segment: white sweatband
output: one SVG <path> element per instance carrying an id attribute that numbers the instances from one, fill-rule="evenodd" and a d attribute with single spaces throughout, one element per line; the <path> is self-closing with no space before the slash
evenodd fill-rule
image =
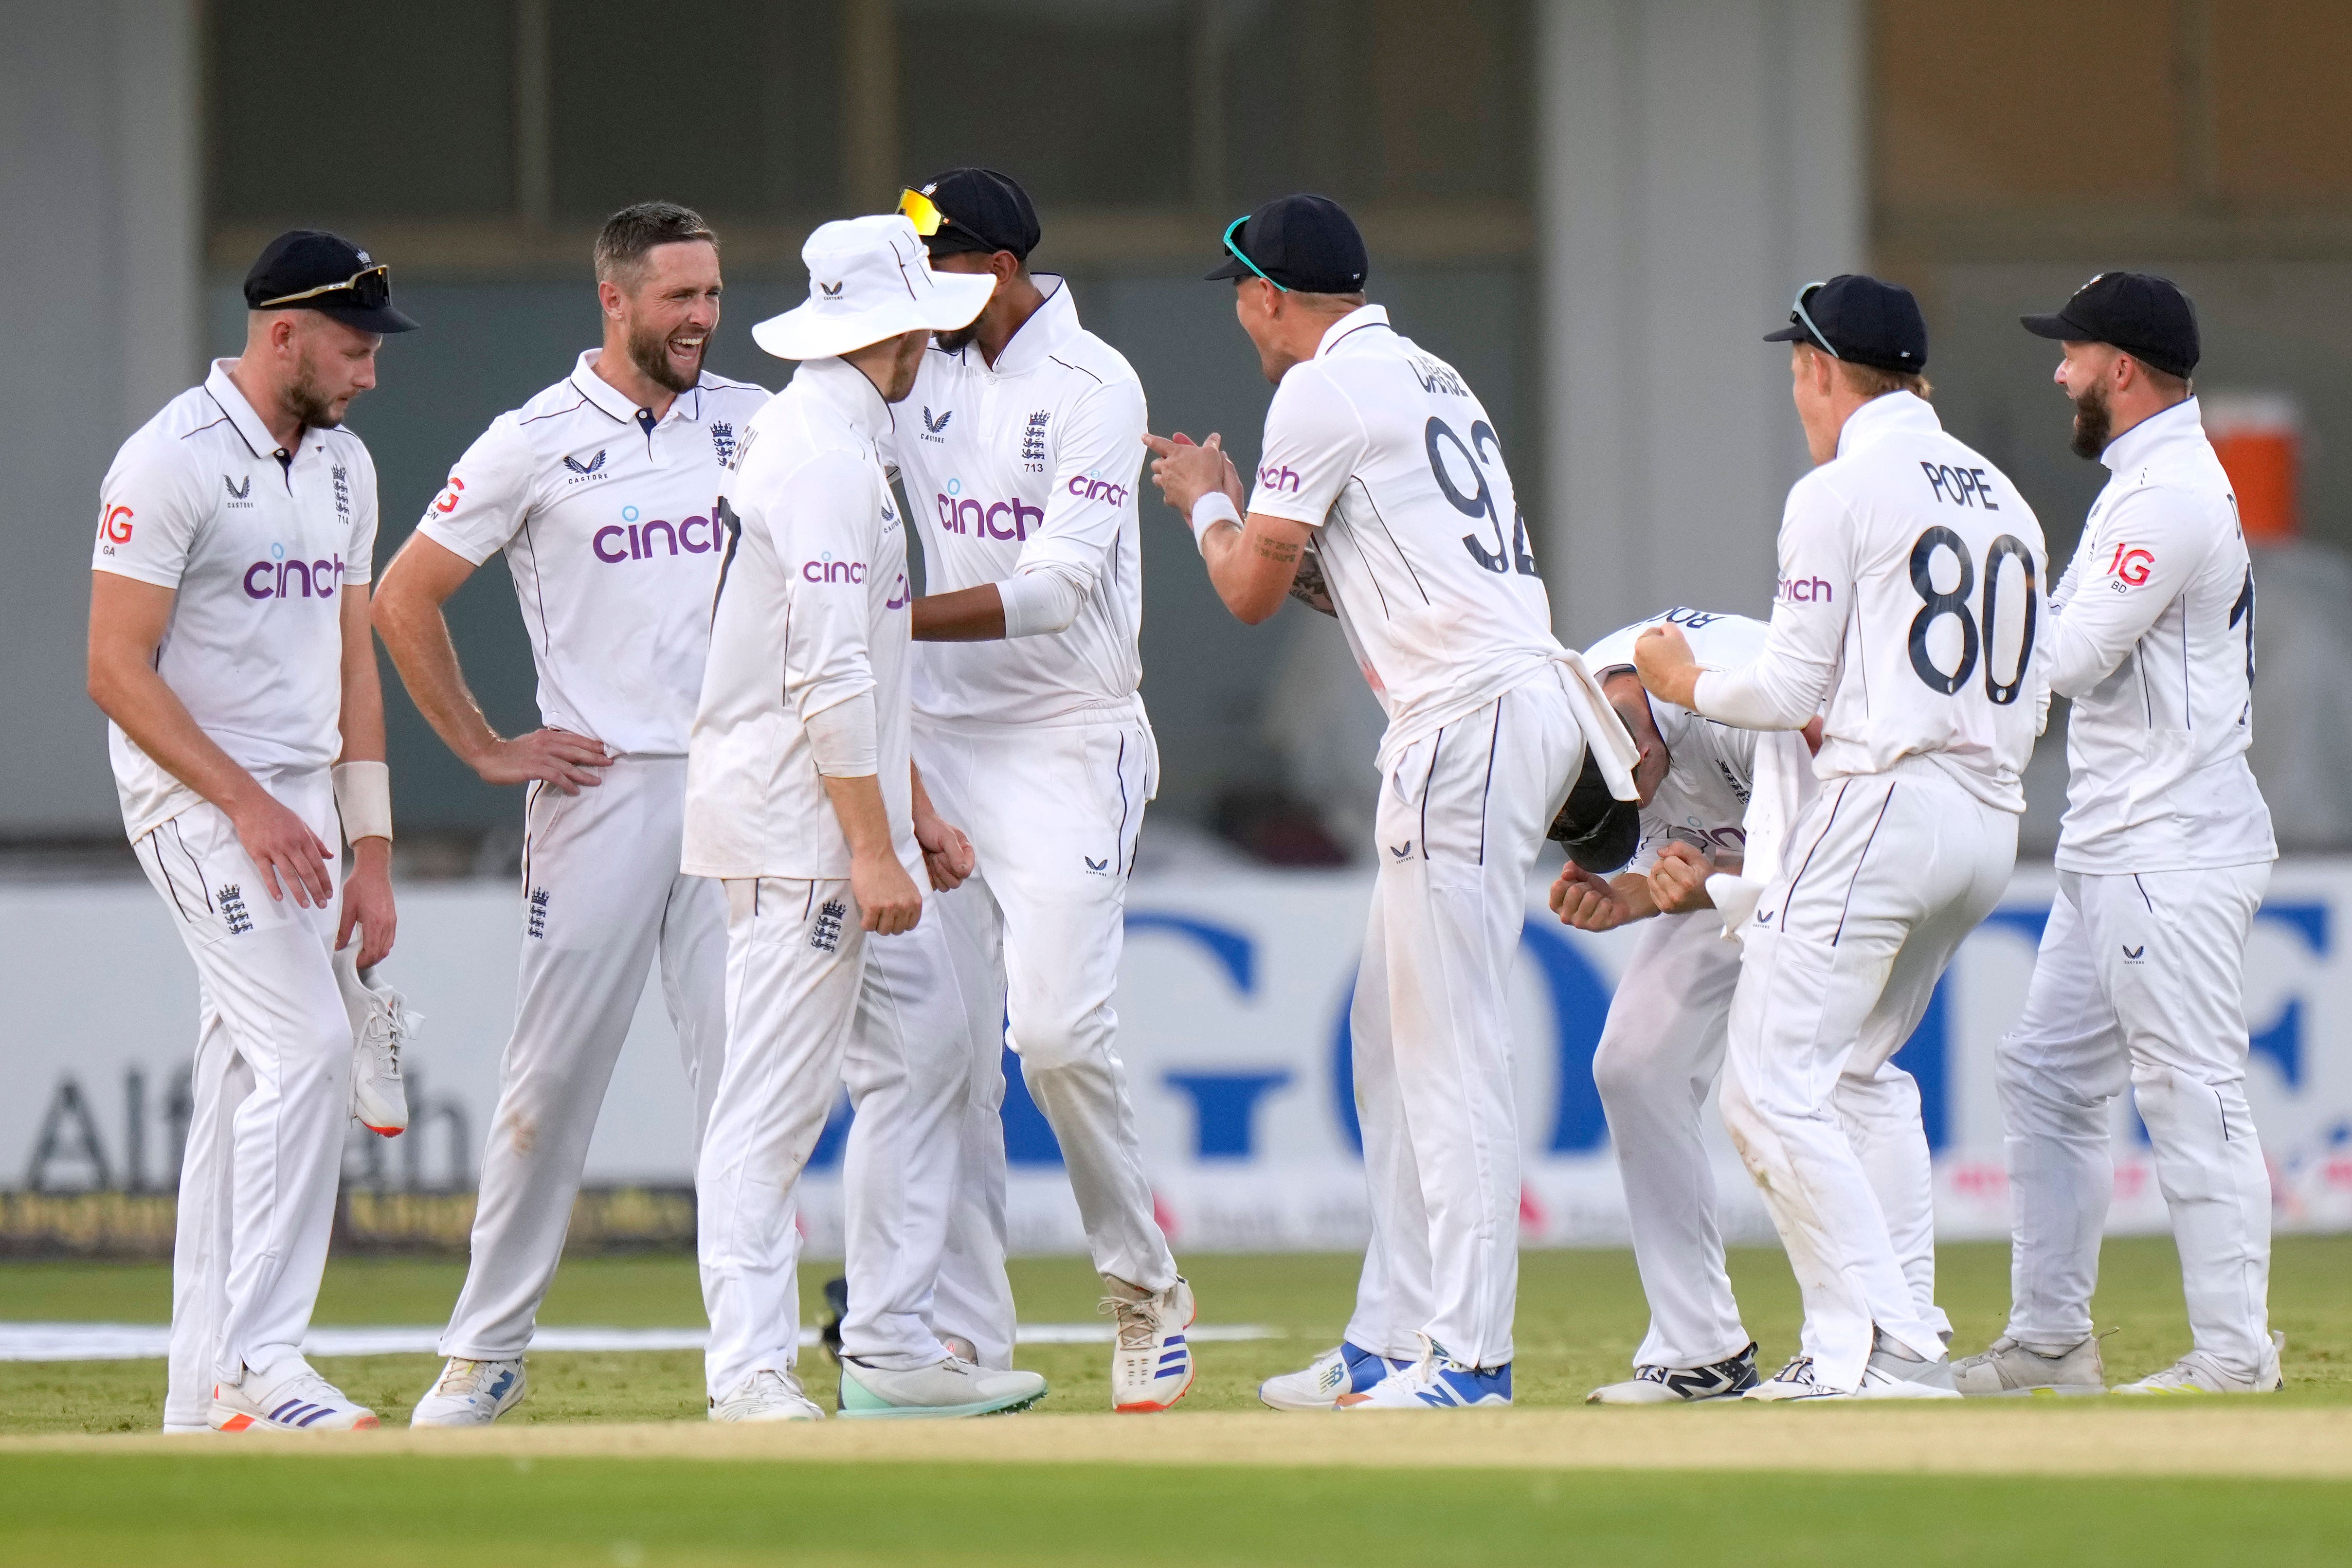
<path id="1" fill-rule="evenodd" d="M 1194 502 L 1187 519 L 1195 538 L 1197 549 L 1202 547 L 1208 528 L 1219 521 L 1230 522 L 1238 528 L 1243 526 L 1243 519 L 1230 497 L 1220 489 L 1205 493 Z"/>
<path id="2" fill-rule="evenodd" d="M 332 770 L 333 791 L 346 841 L 355 846 L 361 839 L 373 837 L 390 841 L 393 835 L 388 763 L 375 760 L 359 760 L 336 765 Z"/>
<path id="3" fill-rule="evenodd" d="M 877 710 L 872 692 L 866 691 L 811 716 L 803 722 L 820 776 L 830 778 L 872 777 L 878 772 Z"/>
<path id="4" fill-rule="evenodd" d="M 1077 584 L 1061 570 L 1044 569 L 1017 573 L 997 583 L 1003 609 L 1006 639 L 1065 631 L 1074 621 L 1082 598 Z"/>

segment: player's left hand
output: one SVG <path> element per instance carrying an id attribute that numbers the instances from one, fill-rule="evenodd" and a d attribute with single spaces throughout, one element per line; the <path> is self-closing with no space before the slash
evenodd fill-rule
<path id="1" fill-rule="evenodd" d="M 362 940 L 356 967 L 362 970 L 372 968 L 392 952 L 396 932 L 395 902 L 389 875 L 390 848 L 388 841 L 380 838 L 364 838 L 354 848 L 354 868 L 343 883 L 336 946 L 339 951 L 350 945 L 355 926 Z"/>
<path id="2" fill-rule="evenodd" d="M 930 812 L 918 812 L 912 825 L 933 890 L 950 891 L 960 886 L 976 869 L 977 854 L 962 830 Z"/>
<path id="3" fill-rule="evenodd" d="M 1147 434 L 1143 441 L 1154 456 L 1150 465 L 1152 480 L 1171 507 L 1189 521 L 1193 503 L 1210 491 L 1222 491 L 1233 500 L 1237 511 L 1246 514 L 1246 499 L 1237 470 L 1222 448 L 1222 435 L 1213 432 L 1205 444 L 1196 444 L 1181 431 L 1169 439 Z"/>
<path id="4" fill-rule="evenodd" d="M 1662 913 L 1685 913 L 1715 906 L 1705 886 L 1706 878 L 1717 869 L 1712 858 L 1689 843 L 1675 839 L 1664 843 L 1648 875 L 1653 899 Z"/>
<path id="5" fill-rule="evenodd" d="M 1671 623 L 1662 623 L 1647 629 L 1635 639 L 1633 652 L 1636 672 L 1644 688 L 1654 696 L 1687 708 L 1693 706 L 1696 680 L 1701 669 L 1681 628 Z"/>
<path id="6" fill-rule="evenodd" d="M 1634 917 L 1632 909 L 1608 880 L 1570 862 L 1566 864 L 1549 893 L 1549 905 L 1563 923 L 1581 931 L 1601 932 L 1614 929 Z"/>

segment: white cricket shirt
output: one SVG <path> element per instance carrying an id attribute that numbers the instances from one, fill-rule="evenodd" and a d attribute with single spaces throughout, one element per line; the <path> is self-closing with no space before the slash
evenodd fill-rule
<path id="1" fill-rule="evenodd" d="M 123 444 L 103 479 L 93 568 L 176 591 L 155 666 L 202 730 L 249 773 L 324 768 L 341 752 L 341 589 L 370 582 L 377 517 L 376 475 L 365 445 L 347 429 L 305 429 L 292 450 L 280 448 L 227 374 L 228 361 L 219 361 L 202 385 L 178 395 Z M 110 724 L 110 752 L 127 830 L 133 840 L 202 800 Z"/>
<path id="2" fill-rule="evenodd" d="M 1391 720 L 1378 760 L 1383 771 L 1396 752 L 1528 680 L 1562 653 L 1496 431 L 1480 402 L 1456 371 L 1391 329 L 1384 308 L 1368 304 L 1329 327 L 1313 357 L 1286 371 L 1269 407 L 1255 484 L 1247 510 L 1311 525 L 1328 591 L 1351 650 Z"/>
<path id="3" fill-rule="evenodd" d="M 1825 728 L 1814 771 L 1822 779 L 1887 772 L 1913 758 L 1925 758 L 1990 807 L 2022 813 L 2021 777 L 2042 724 L 2046 677 L 2036 654 L 2045 635 L 2046 543 L 2033 513 L 1997 467 L 1944 432 L 1931 405 L 1903 391 L 1866 402 L 1843 426 L 1835 456 L 1796 482 L 1787 502 L 1779 538 L 1780 580 L 1765 652 L 1744 666 L 1702 674 L 1694 697 L 1699 713 L 1744 728 L 1798 729 L 1820 712 Z"/>
<path id="4" fill-rule="evenodd" d="M 532 649 L 541 723 L 595 738 L 618 754 L 684 755 L 701 683 L 719 539 L 715 507 L 727 457 L 769 394 L 760 387 L 705 374 L 657 420 L 595 373 L 599 349 L 583 352 L 571 374 L 498 420 L 465 452 L 417 530 L 477 566 L 503 549 Z"/>
<path id="5" fill-rule="evenodd" d="M 995 641 L 918 644 L 911 686 L 915 710 L 929 717 L 1030 723 L 1091 710 L 1124 710 L 1138 704 L 1141 601 L 1138 492 L 1148 413 L 1140 383 L 1123 356 L 1080 325 L 1067 281 L 1043 274 L 1035 281 L 1048 295 L 991 366 L 975 344 L 955 354 L 926 352 L 914 391 L 901 409 L 888 448 L 922 533 L 927 592 L 936 594 L 1039 572 L 1054 573 L 1076 591 L 1076 612 L 1065 629 Z"/>
<path id="6" fill-rule="evenodd" d="M 878 450 L 893 415 L 865 374 L 839 358 L 804 361 L 790 383 L 752 419 L 724 483 L 719 512 L 723 531 L 709 657 L 688 750 L 682 868 L 687 873 L 722 878 L 845 878 L 850 872 L 850 852 L 818 770 L 804 721 L 863 693 L 873 696 L 878 783 L 901 861 L 920 887 L 926 882 L 912 829 L 908 675 L 911 604 L 903 526 Z"/>
<path id="7" fill-rule="evenodd" d="M 2069 800 L 2054 862 L 2061 870 L 2096 873 L 2223 867 L 2273 860 L 2277 852 L 2267 807 L 2247 762 L 2254 660 L 2254 584 L 2231 486 L 2202 429 L 2199 403 L 2192 398 L 2134 426 L 2109 444 L 2100 459 L 2113 473 L 2089 514 L 2077 551 L 2053 599 L 2048 674 L 2053 690 L 2069 698 Z"/>
<path id="8" fill-rule="evenodd" d="M 1752 790 L 1758 731 L 1729 727 L 1654 695 L 1649 698 L 1653 719 L 1668 751 L 1669 765 L 1650 805 L 1641 811 L 1642 842 L 1632 869 L 1645 869 L 1655 862 L 1660 845 L 1677 839 L 1703 851 L 1743 854 L 1746 839 L 1744 823 Z M 1671 623 L 1680 627 L 1699 663 L 1714 668 L 1736 668 L 1763 653 L 1769 630 L 1765 623 L 1741 616 L 1676 607 L 1618 630 L 1584 651 L 1585 663 L 1597 679 L 1612 666 L 1633 666 L 1635 638 L 1654 624 Z"/>

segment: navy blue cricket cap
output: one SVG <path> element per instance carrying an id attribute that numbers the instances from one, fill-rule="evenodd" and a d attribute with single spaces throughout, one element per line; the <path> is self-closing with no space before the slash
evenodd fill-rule
<path id="1" fill-rule="evenodd" d="M 900 210 L 914 219 L 932 258 L 969 252 L 1009 252 L 1024 262 L 1042 238 L 1041 226 L 1029 195 L 1017 182 L 1001 172 L 981 167 L 962 167 L 945 172 L 902 197 Z M 932 214 L 920 214 L 926 199 Z"/>
<path id="2" fill-rule="evenodd" d="M 1204 277 L 1214 280 L 1260 277 L 1284 289 L 1312 293 L 1352 294 L 1362 290 L 1370 266 L 1364 241 L 1351 218 L 1337 203 L 1318 194 L 1293 194 L 1273 199 L 1227 227 L 1223 241 L 1228 259 Z"/>
<path id="3" fill-rule="evenodd" d="M 1790 325 L 1765 336 L 1765 341 L 1808 342 L 1842 361 L 1897 372 L 1916 372 L 1925 369 L 1928 354 L 1928 332 L 1916 299 L 1908 288 L 1864 275 L 1847 274 L 1807 286 L 1799 293 L 1790 314 Z"/>
<path id="4" fill-rule="evenodd" d="M 2105 343 L 2169 375 L 2187 378 L 2200 359 L 2200 333 L 2193 303 L 2167 277 L 2114 270 L 2099 274 L 2084 285 L 2057 313 L 2021 317 L 2026 330 L 2050 340 Z"/>
<path id="5" fill-rule="evenodd" d="M 326 231 L 297 229 L 280 235 L 265 247 L 244 279 L 244 300 L 251 310 L 295 308 L 314 310 L 358 329 L 384 335 L 415 329 L 419 324 L 392 307 L 387 266 L 374 262 L 366 251 L 341 236 Z"/>

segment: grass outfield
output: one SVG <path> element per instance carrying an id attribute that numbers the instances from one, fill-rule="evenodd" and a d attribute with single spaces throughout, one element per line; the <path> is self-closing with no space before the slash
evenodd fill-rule
<path id="1" fill-rule="evenodd" d="M 1177 1412 L 1253 1409 L 1259 1380 L 1299 1364 L 1335 1340 L 1352 1300 L 1356 1259 L 1323 1255 L 1199 1255 L 1185 1260 L 1207 1322 L 1268 1324 L 1288 1338 L 1201 1345 L 1199 1383 Z M 1521 1406 L 1575 1405 L 1593 1385 L 1621 1377 L 1646 1318 L 1629 1252 L 1550 1249 L 1523 1256 L 1516 1372 Z M 2271 1298 L 2273 1325 L 2288 1333 L 2286 1403 L 2352 1402 L 2352 1238 L 2286 1238 L 2278 1239 Z M 509 1421 L 652 1421 L 697 1418 L 704 1409 L 698 1353 L 534 1354 L 532 1396 Z M 154 1361 L 0 1364 L 0 1434 L 152 1431 L 161 1424 L 162 1365 Z M 2188 1347 L 2176 1259 L 2168 1239 L 2108 1241 L 2096 1312 L 2111 1381 L 2122 1382 L 2168 1364 Z M 661 1257 L 567 1261 L 541 1318 L 547 1324 L 656 1326 L 700 1322 L 699 1291 L 691 1259 Z M 169 1319 L 169 1269 L 160 1265 L 0 1263 L 0 1319 L 161 1322 Z M 457 1262 L 338 1259 L 329 1269 L 317 1318 L 321 1324 L 437 1323 L 445 1318 L 462 1277 Z M 2007 1249 L 1996 1243 L 1943 1247 L 1940 1296 L 1958 1330 L 1957 1350 L 1975 1351 L 2000 1331 L 2007 1302 Z M 1730 1266 L 1748 1323 L 1770 1364 L 1790 1353 L 1799 1322 L 1794 1284 L 1777 1249 L 1735 1249 Z M 321 1371 L 393 1421 L 402 1419 L 437 1366 L 425 1355 L 320 1358 Z M 1036 1260 L 1013 1264 L 1015 1290 L 1026 1322 L 1081 1322 L 1094 1318 L 1099 1287 L 1078 1260 Z M 1095 1345 L 1024 1346 L 1017 1359 L 1052 1380 L 1045 1412 L 1093 1412 L 1107 1408 L 1106 1350 Z M 813 1395 L 830 1406 L 834 1368 L 820 1352 L 802 1364 Z M 815 1263 L 803 1271 L 811 1322 L 828 1266 Z"/>
<path id="2" fill-rule="evenodd" d="M 1334 1563 L 1685 1565 L 2066 1563 L 2069 1568 L 2148 1568 L 2175 1563 L 2341 1564 L 2349 1488 L 2325 1483 L 1846 1477 L 1453 1470 L 1404 1481 L 1396 1472 L 1291 1469 L 713 1463 L 670 1461 L 7 1456 L 0 1458 L 0 1557 L 16 1563 L 435 1565 L 438 1568 L 766 1563 L 1019 1565 Z"/>

